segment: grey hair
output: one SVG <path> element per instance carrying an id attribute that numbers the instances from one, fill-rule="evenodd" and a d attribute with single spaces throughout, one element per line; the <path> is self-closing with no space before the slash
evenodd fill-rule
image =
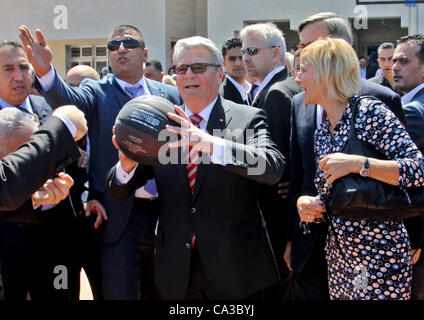
<path id="1" fill-rule="evenodd" d="M 243 28 L 240 32 L 240 38 L 244 41 L 247 36 L 251 34 L 261 34 L 265 40 L 267 47 L 271 47 L 275 46 L 280 48 L 280 60 L 284 63 L 286 48 L 286 46 L 283 32 L 273 23 L 260 23 L 256 24 L 249 25 Z"/>
<path id="2" fill-rule="evenodd" d="M 307 25 L 320 21 L 322 21 L 328 26 L 329 33 L 332 38 L 340 38 L 346 40 L 351 46 L 353 41 L 352 38 L 352 32 L 349 25 L 338 15 L 332 12 L 321 12 L 310 16 L 301 22 L 298 29 L 299 34 Z"/>
<path id="3" fill-rule="evenodd" d="M 210 39 L 199 36 L 192 36 L 194 37 L 185 38 L 177 41 L 174 48 L 173 58 L 173 62 L 176 66 L 179 61 L 181 53 L 186 49 L 203 47 L 210 51 L 211 63 L 222 66 L 223 58 L 221 51 L 217 47 L 215 43 Z"/>
<path id="4" fill-rule="evenodd" d="M 9 153 L 10 153 L 9 146 L 7 142 L 11 136 L 15 136 L 20 133 L 17 131 L 28 131 L 29 129 L 32 134 L 36 129 L 37 131 L 39 127 L 33 116 L 29 113 L 13 107 L 8 107 L 0 110 L 0 141 L 5 142 L 0 144 L 0 159 Z"/>

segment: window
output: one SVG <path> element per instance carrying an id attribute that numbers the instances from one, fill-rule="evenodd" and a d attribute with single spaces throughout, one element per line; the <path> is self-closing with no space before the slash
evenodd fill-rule
<path id="1" fill-rule="evenodd" d="M 101 73 L 102 68 L 108 67 L 107 56 L 107 51 L 105 46 L 100 46 L 96 47 L 95 45 L 90 46 L 84 45 L 86 46 L 70 46 L 70 51 L 68 48 L 67 55 L 69 69 L 77 65 L 86 65 L 95 68 L 97 72 Z"/>

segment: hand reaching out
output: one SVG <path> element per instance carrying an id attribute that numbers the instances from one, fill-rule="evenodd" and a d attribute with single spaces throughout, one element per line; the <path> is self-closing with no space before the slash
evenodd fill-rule
<path id="1" fill-rule="evenodd" d="M 28 58 L 38 76 L 41 77 L 45 75 L 51 68 L 52 54 L 51 50 L 48 46 L 43 34 L 39 29 L 36 29 L 35 33 L 37 40 L 35 40 L 28 27 L 23 25 L 19 27 L 20 34 L 19 36 L 27 53 Z"/>

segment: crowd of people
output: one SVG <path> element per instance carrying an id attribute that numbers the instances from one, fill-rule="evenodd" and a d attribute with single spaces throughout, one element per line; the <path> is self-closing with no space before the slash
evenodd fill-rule
<path id="1" fill-rule="evenodd" d="M 299 48 L 292 55 L 287 51 L 283 33 L 273 23 L 259 23 L 245 26 L 238 37 L 226 40 L 221 49 L 210 39 L 196 36 L 178 40 L 173 50 L 173 65 L 165 76 L 160 61 L 149 58 L 142 32 L 132 25 L 118 25 L 108 36 L 108 66 L 100 76 L 94 69 L 82 65 L 71 68 L 63 80 L 52 65 L 52 52 L 39 28 L 33 33 L 25 26 L 19 27 L 22 44 L 5 40 L 0 45 L 0 135 L 2 143 L 0 147 L 0 258 L 2 285 L 0 296 L 7 300 L 35 299 L 78 300 L 81 268 L 86 271 L 95 300 L 203 300 L 226 299 L 261 300 L 397 300 L 424 299 L 424 259 L 421 254 L 424 236 L 424 216 L 402 219 L 365 220 L 332 216 L 325 208 L 335 181 L 352 173 L 403 189 L 424 187 L 424 35 L 406 36 L 393 43 L 383 41 L 377 51 L 379 68 L 366 68 L 366 59 L 353 50 L 351 29 L 341 17 L 331 12 L 321 12 L 308 17 L 299 25 Z M 116 117 L 125 102 L 143 95 L 156 95 L 175 103 L 175 112 L 167 115 L 179 126 L 168 126 L 167 130 L 181 137 L 168 145 L 183 155 L 184 163 L 145 165 L 129 158 L 119 150 L 113 130 Z M 352 135 L 382 154 L 379 158 L 343 153 Z M 56 272 L 57 265 L 64 267 L 65 273 Z"/>

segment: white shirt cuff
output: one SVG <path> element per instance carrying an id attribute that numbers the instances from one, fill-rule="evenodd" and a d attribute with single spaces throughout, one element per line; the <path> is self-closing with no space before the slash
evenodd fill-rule
<path id="1" fill-rule="evenodd" d="M 52 87 L 56 74 L 54 69 L 52 65 L 50 69 L 44 76 L 43 75 L 40 79 L 37 74 L 37 78 L 43 90 L 43 91 L 47 91 Z"/>
<path id="2" fill-rule="evenodd" d="M 77 131 L 76 127 L 74 125 L 68 118 L 61 114 L 55 114 L 52 116 L 54 116 L 60 119 L 66 126 L 70 132 L 72 136 L 73 137 L 75 138 Z"/>
<path id="3" fill-rule="evenodd" d="M 118 162 L 116 168 L 116 170 L 115 179 L 118 185 L 126 184 L 133 176 L 138 165 L 131 171 L 128 173 L 124 171 L 122 167 L 120 162 Z"/>
<path id="4" fill-rule="evenodd" d="M 214 142 L 212 155 L 210 157 L 211 162 L 215 164 L 219 164 L 223 166 L 227 165 L 226 159 L 226 155 L 225 140 L 223 139 L 217 138 Z"/>

